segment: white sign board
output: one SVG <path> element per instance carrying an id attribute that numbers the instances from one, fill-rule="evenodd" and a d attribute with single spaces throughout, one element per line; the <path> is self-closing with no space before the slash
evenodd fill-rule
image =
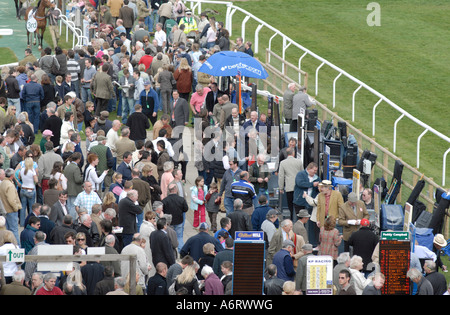
<path id="1" fill-rule="evenodd" d="M 20 248 L 16 249 L 11 249 L 7 252 L 6 259 L 7 262 L 19 262 L 23 263 L 25 259 L 25 249 L 23 248 Z"/>
<path id="2" fill-rule="evenodd" d="M 307 280 L 306 295 L 333 295 L 333 258 L 330 256 L 321 256 L 309 255 L 307 261 Z"/>
<path id="3" fill-rule="evenodd" d="M 105 247 L 88 247 L 87 250 L 87 255 L 105 255 Z"/>
<path id="4" fill-rule="evenodd" d="M 26 27 L 27 31 L 31 33 L 31 32 L 35 32 L 37 28 L 37 22 L 35 18 L 33 17 L 32 17 L 28 19 L 26 23 Z"/>
<path id="5" fill-rule="evenodd" d="M 73 245 L 39 245 L 38 248 L 37 255 L 41 256 L 50 255 L 73 255 Z M 73 262 L 38 262 L 37 267 L 37 271 L 49 271 L 54 272 L 72 270 L 73 266 Z"/>
<path id="6" fill-rule="evenodd" d="M 404 212 L 404 220 L 403 231 L 409 231 L 409 229 L 412 219 L 413 211 L 413 207 L 410 203 L 406 202 Z"/>

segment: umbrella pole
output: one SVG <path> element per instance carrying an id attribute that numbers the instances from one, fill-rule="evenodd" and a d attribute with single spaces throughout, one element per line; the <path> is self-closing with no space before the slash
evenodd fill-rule
<path id="1" fill-rule="evenodd" d="M 239 114 L 242 114 L 242 106 L 241 89 L 241 77 L 238 73 L 237 78 L 239 80 L 238 87 L 238 94 L 237 92 L 239 103 Z"/>

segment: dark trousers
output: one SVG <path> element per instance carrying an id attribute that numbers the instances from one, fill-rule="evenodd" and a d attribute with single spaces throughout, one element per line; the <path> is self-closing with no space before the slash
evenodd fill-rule
<path id="1" fill-rule="evenodd" d="M 153 112 L 149 113 L 145 113 L 148 118 L 150 121 L 152 126 L 154 126 L 154 125 L 156 122 L 158 118 L 157 119 L 157 115 L 155 116 L 153 116 Z"/>
<path id="2" fill-rule="evenodd" d="M 290 212 L 290 218 L 294 223 L 296 220 L 296 213 L 294 213 L 294 205 L 293 203 L 294 193 L 293 191 L 291 192 L 286 192 L 286 196 L 288 208 Z"/>
<path id="3" fill-rule="evenodd" d="M 95 114 L 96 116 L 100 116 L 100 113 L 103 111 L 107 111 L 108 109 L 108 105 L 110 100 L 108 99 L 96 98 L 96 109 Z"/>

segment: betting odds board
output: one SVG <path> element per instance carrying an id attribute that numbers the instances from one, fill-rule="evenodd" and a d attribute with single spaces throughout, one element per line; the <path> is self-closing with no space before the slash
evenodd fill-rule
<path id="1" fill-rule="evenodd" d="M 381 290 L 383 295 L 410 295 L 410 280 L 406 275 L 410 266 L 411 248 L 409 232 L 393 231 L 395 232 L 381 232 L 379 251 L 380 270 L 385 276 L 385 283 Z"/>
<path id="2" fill-rule="evenodd" d="M 236 231 L 235 236 L 233 266 L 232 295 L 262 295 L 263 293 L 265 258 L 265 245 L 263 232 L 247 231 Z"/>
<path id="3" fill-rule="evenodd" d="M 310 255 L 307 260 L 307 286 L 306 295 L 333 295 L 333 258 L 330 256 L 320 256 Z"/>

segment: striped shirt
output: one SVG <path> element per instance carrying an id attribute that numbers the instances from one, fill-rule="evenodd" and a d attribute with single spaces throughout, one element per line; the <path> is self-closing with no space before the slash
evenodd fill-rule
<path id="1" fill-rule="evenodd" d="M 74 59 L 69 59 L 67 62 L 67 69 L 68 71 L 71 75 L 71 80 L 72 82 L 80 80 L 79 79 L 79 75 L 81 71 L 81 69 L 79 63 Z"/>
<path id="2" fill-rule="evenodd" d="M 241 179 L 240 181 L 233 182 L 231 185 L 231 192 L 234 198 L 239 198 L 242 200 L 244 209 L 251 207 L 253 204 L 253 199 L 256 198 L 256 193 L 253 185 L 249 182 Z"/>

